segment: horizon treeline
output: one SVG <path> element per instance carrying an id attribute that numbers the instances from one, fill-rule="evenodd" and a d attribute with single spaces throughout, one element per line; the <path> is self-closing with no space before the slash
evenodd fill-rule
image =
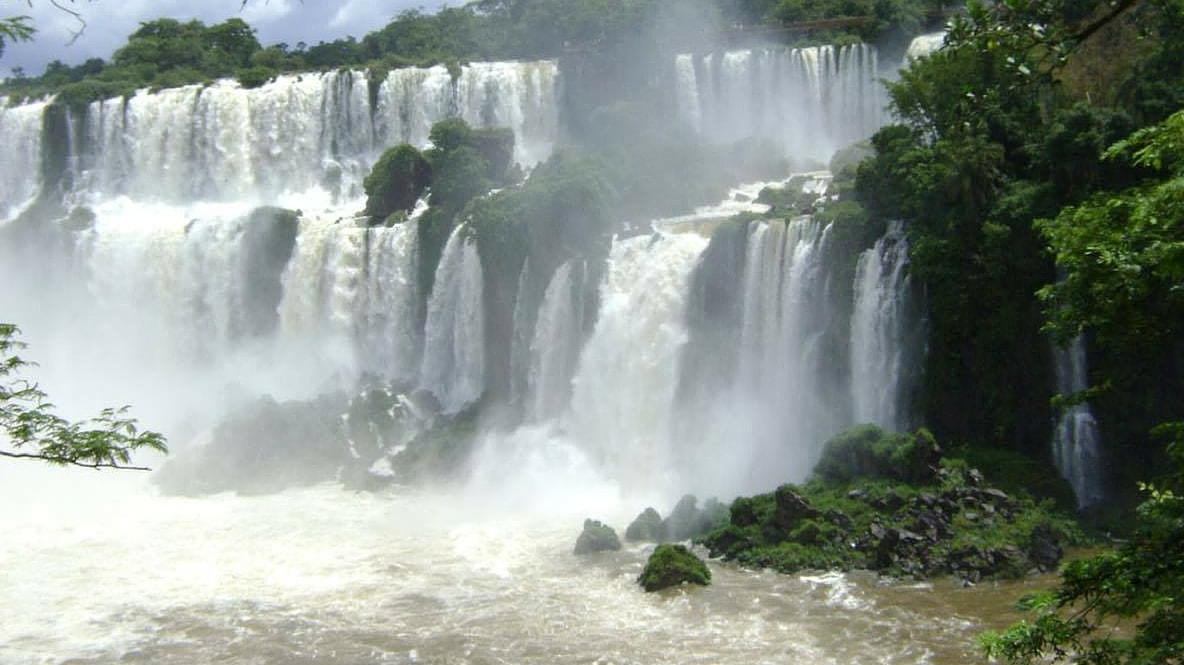
<path id="1" fill-rule="evenodd" d="M 928 18 L 948 5 L 938 0 L 696 0 L 674 3 L 657 0 L 476 0 L 460 7 L 445 7 L 432 14 L 414 8 L 398 14 L 389 24 L 358 39 L 350 36 L 328 42 L 261 45 L 252 26 L 237 16 L 213 25 L 166 18 L 143 22 L 107 60 L 95 57 L 73 67 L 58 60 L 50 62 L 40 76 L 31 76 L 17 68 L 0 90 L 16 98 L 57 92 L 68 105 L 128 94 L 139 88 L 164 88 L 234 77 L 245 87 L 260 86 L 279 74 L 357 66 L 380 72 L 411 66 L 445 65 L 454 68 L 468 61 L 554 58 L 569 52 L 632 54 L 643 52 L 709 49 L 736 40 L 787 43 L 846 43 L 891 38 L 902 44 L 923 29 Z M 832 23 L 811 27 L 809 22 L 828 21 Z"/>

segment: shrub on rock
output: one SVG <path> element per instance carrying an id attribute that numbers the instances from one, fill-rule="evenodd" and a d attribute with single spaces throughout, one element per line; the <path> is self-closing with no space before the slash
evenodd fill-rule
<path id="1" fill-rule="evenodd" d="M 863 425 L 848 430 L 837 435 L 825 444 L 821 457 L 814 470 L 818 477 L 829 483 L 846 483 L 858 478 L 878 478 L 896 480 L 914 484 L 928 483 L 934 481 L 941 456 L 941 449 L 928 431 L 922 429 L 913 434 L 904 433 L 888 434 L 875 425 Z"/>
<path id="2" fill-rule="evenodd" d="M 596 520 L 586 519 L 584 523 L 583 531 L 578 538 L 573 553 L 579 555 L 602 551 L 613 551 L 621 549 L 621 544 L 614 529 Z"/>
<path id="3" fill-rule="evenodd" d="M 362 181 L 367 198 L 364 214 L 379 222 L 384 220 L 397 211 L 411 211 L 433 178 L 431 166 L 418 149 L 408 144 L 401 144 L 383 153 L 369 175 Z"/>
<path id="4" fill-rule="evenodd" d="M 661 544 L 651 554 L 637 582 L 648 592 L 688 583 L 706 586 L 711 583 L 711 574 L 706 564 L 684 546 L 679 544 Z"/>

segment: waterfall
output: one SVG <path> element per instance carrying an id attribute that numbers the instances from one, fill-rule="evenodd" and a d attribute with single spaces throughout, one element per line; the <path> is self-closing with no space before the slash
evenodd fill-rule
<path id="1" fill-rule="evenodd" d="M 547 157 L 557 135 L 557 66 L 551 61 L 520 63 L 472 63 L 463 67 L 455 81 L 444 67 L 393 69 L 380 86 L 372 106 L 366 71 L 354 70 L 284 75 L 256 89 L 243 89 L 233 80 L 156 91 L 142 90 L 131 97 L 95 101 L 87 108 L 78 155 L 71 155 L 83 173 L 76 186 L 89 200 L 120 196 L 177 203 L 198 200 L 272 202 L 306 207 L 359 198 L 362 180 L 379 152 L 402 141 L 426 147 L 431 124 L 458 115 L 475 127 L 505 126 L 515 131 L 517 161 L 528 167 Z M 10 109 L 6 113 L 34 114 L 38 109 L 33 105 Z"/>
<path id="2" fill-rule="evenodd" d="M 405 383 L 413 381 L 418 373 L 421 345 L 418 268 L 418 235 L 415 221 L 410 221 L 388 228 L 372 228 L 367 230 L 368 251 L 361 311 L 358 317 L 361 364 L 363 369 Z"/>
<path id="3" fill-rule="evenodd" d="M 906 51 L 905 61 L 901 67 L 907 67 L 911 60 L 931 54 L 943 46 L 946 35 L 945 30 L 940 32 L 928 33 L 916 36 L 910 43 Z"/>
<path id="4" fill-rule="evenodd" d="M 778 142 L 789 156 L 826 163 L 835 149 L 870 136 L 883 122 L 886 99 L 878 82 L 878 62 L 875 47 L 861 44 L 840 47 L 826 46 L 791 49 L 752 49 L 710 54 L 701 58 L 686 54 L 676 56 L 675 67 L 679 114 L 684 122 L 711 140 L 728 143 L 753 136 Z"/>
<path id="5" fill-rule="evenodd" d="M 8 106 L 6 98 L 0 98 L 0 145 L 4 146 L 0 159 L 0 223 L 9 221 L 21 212 L 39 193 L 41 185 L 43 126 L 44 113 L 48 103 L 40 102 L 18 106 Z"/>
<path id="6" fill-rule="evenodd" d="M 841 250 L 831 242 L 831 228 L 808 216 L 788 220 L 762 220 L 732 224 L 716 232 L 696 271 L 698 293 L 690 316 L 692 342 L 685 357 L 675 435 L 681 445 L 679 473 L 699 492 L 728 496 L 807 477 L 823 442 L 844 428 L 870 419 L 893 429 L 907 425 L 903 404 L 918 378 L 909 366 L 920 353 L 919 319 L 909 304 L 909 284 L 906 273 L 907 249 L 900 228 L 895 228 L 862 255 L 855 271 L 842 266 Z"/>
<path id="7" fill-rule="evenodd" d="M 1085 508 L 1098 502 L 1102 497 L 1102 473 L 1101 442 L 1096 421 L 1087 402 L 1082 401 L 1065 408 L 1054 426 L 1053 455 L 1054 462 L 1062 477 L 1069 481 L 1074 491 L 1079 508 Z M 1057 390 L 1060 395 L 1067 398 L 1076 395 L 1089 386 L 1085 340 L 1079 335 L 1071 341 L 1067 347 L 1054 347 L 1054 356 Z"/>
<path id="8" fill-rule="evenodd" d="M 901 385 L 909 373 L 906 338 L 913 323 L 909 310 L 910 282 L 907 274 L 908 246 L 901 224 L 895 224 L 874 246 L 861 254 L 856 268 L 854 305 L 851 320 L 851 388 L 854 420 L 860 423 L 873 423 L 891 432 L 907 428 L 906 412 L 902 401 L 905 395 Z"/>
<path id="9" fill-rule="evenodd" d="M 420 371 L 420 385 L 436 397 L 445 413 L 456 413 L 480 398 L 484 390 L 485 351 L 482 271 L 476 243 L 468 234 L 466 226 L 460 225 L 453 231 L 446 244 L 435 274 L 434 286 L 428 304 L 423 362 Z"/>
<path id="10" fill-rule="evenodd" d="M 375 130 L 384 145 L 406 142 L 419 146 L 427 145 L 431 125 L 445 117 L 458 116 L 474 127 L 507 127 L 515 131 L 515 160 L 529 166 L 541 161 L 549 155 L 558 132 L 557 65 L 549 61 L 520 63 L 473 63 L 463 66 L 456 78 L 443 66 L 398 69 L 390 72 L 379 88 L 375 113 Z"/>
<path id="11" fill-rule="evenodd" d="M 568 434 L 586 448 L 592 461 L 626 487 L 648 489 L 665 480 L 680 444 L 672 439 L 671 422 L 680 367 L 681 349 L 687 340 L 684 313 L 691 270 L 708 242 L 697 234 L 672 234 L 615 239 L 609 255 L 607 272 L 601 285 L 599 318 L 579 357 L 569 410 L 562 420 Z"/>
<path id="12" fill-rule="evenodd" d="M 824 257 L 828 229 L 809 217 L 786 221 L 755 222 L 749 226 L 748 262 L 745 267 L 741 326 L 743 345 L 740 351 L 740 372 L 727 398 L 747 416 L 736 421 L 729 417 L 721 421 L 749 443 L 751 472 L 763 475 L 772 472 L 788 477 L 801 474 L 790 470 L 812 457 L 817 445 L 834 433 L 842 424 L 839 414 L 827 398 L 832 369 L 823 350 L 823 338 L 833 317 L 833 307 L 827 296 L 828 275 Z M 776 481 L 766 476 L 766 483 Z"/>
<path id="13" fill-rule="evenodd" d="M 570 396 L 572 374 L 582 340 L 582 308 L 578 298 L 580 292 L 577 272 L 569 259 L 556 270 L 545 291 L 539 310 L 530 349 L 529 388 L 529 415 L 537 421 L 558 415 Z"/>
<path id="14" fill-rule="evenodd" d="M 510 351 L 510 396 L 512 404 L 522 404 L 527 395 L 530 367 L 530 346 L 533 335 L 534 313 L 530 286 L 532 278 L 529 257 L 524 260 L 518 277 L 513 315 L 513 335 Z"/>
<path id="15" fill-rule="evenodd" d="M 145 362 L 158 370 L 160 383 L 141 381 L 127 393 L 141 404 L 140 387 L 154 396 L 167 393 L 159 386 L 200 383 L 191 372 L 207 373 L 283 400 L 349 385 L 362 372 L 414 386 L 424 370 L 424 312 L 420 302 L 417 223 L 372 229 L 353 217 L 362 207 L 362 180 L 382 149 L 405 140 L 425 148 L 432 123 L 458 115 L 476 127 L 508 127 L 515 133 L 517 161 L 528 167 L 547 157 L 558 133 L 558 66 L 555 62 L 467 63 L 453 77 L 444 67 L 399 69 L 372 83 L 366 70 L 345 70 L 283 75 L 253 90 L 227 80 L 98 101 L 64 115 L 65 123 L 46 123 L 47 102 L 0 107 L 0 134 L 8 149 L 0 160 L 0 223 L 19 214 L 51 182 L 63 182 L 66 209 L 82 206 L 68 251 L 76 265 L 55 266 L 49 279 L 11 263 L 1 295 L 11 315 L 29 331 L 49 331 L 65 349 L 105 349 L 82 362 L 74 350 L 62 357 L 103 376 L 118 375 L 120 367 Z M 459 385 L 432 373 L 435 387 L 457 404 L 479 393 L 480 344 L 466 342 Z M 49 247 L 7 247 L 21 262 L 48 267 Z M 471 298 L 478 264 L 474 246 L 463 250 L 464 294 Z M 290 224 L 254 218 L 254 211 L 271 204 L 289 208 Z M 51 151 L 45 131 L 51 124 L 68 132 Z M 252 370 L 250 379 L 232 377 L 235 368 Z M 75 312 L 68 323 L 49 311 Z"/>

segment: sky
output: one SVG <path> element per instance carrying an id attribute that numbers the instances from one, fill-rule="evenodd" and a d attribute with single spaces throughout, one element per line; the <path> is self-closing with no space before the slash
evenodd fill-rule
<path id="1" fill-rule="evenodd" d="M 82 35 L 72 44 L 67 44 L 80 25 L 75 18 L 53 7 L 49 0 L 0 0 L 0 16 L 30 15 L 38 31 L 33 41 L 8 45 L 0 59 L 0 77 L 19 65 L 29 75 L 40 75 L 48 62 L 56 59 L 73 66 L 93 57 L 108 58 L 143 21 L 166 17 L 182 20 L 197 19 L 209 25 L 238 16 L 257 29 L 257 35 L 263 46 L 285 41 L 292 46 L 302 41 L 310 45 L 351 35 L 359 38 L 386 25 L 396 14 L 415 7 L 431 13 L 442 5 L 461 6 L 464 0 L 447 3 L 443 0 L 251 0 L 241 9 L 241 0 L 59 0 L 59 4 L 76 9 L 87 22 Z"/>

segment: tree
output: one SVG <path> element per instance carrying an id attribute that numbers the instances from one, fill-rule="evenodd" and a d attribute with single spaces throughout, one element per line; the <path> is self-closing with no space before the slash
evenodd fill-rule
<path id="1" fill-rule="evenodd" d="M 1062 570 L 1060 585 L 1051 591 L 1025 596 L 1020 605 L 1037 615 L 1033 621 L 1017 623 L 1001 633 L 988 632 L 979 641 L 988 658 L 1002 658 L 1015 665 L 1067 661 L 1092 665 L 1147 664 L 1172 664 L 1184 661 L 1184 523 L 1184 423 L 1177 422 L 1158 427 L 1158 433 L 1171 437 L 1168 450 L 1175 471 L 1157 483 L 1142 486 L 1147 497 L 1137 510 L 1137 526 L 1134 535 L 1116 550 L 1067 564 Z M 1135 623 L 1133 633 L 1121 627 Z"/>
<path id="2" fill-rule="evenodd" d="M 167 452 L 165 440 L 161 434 L 140 429 L 135 420 L 126 416 L 128 407 L 103 409 L 97 417 L 78 422 L 71 422 L 55 414 L 53 405 L 47 402 L 47 396 L 37 385 L 19 377 L 21 370 L 32 365 L 15 354 L 26 345 L 17 339 L 18 330 L 13 324 L 0 324 L 0 426 L 12 450 L 0 449 L 1 457 L 41 460 L 55 465 L 143 470 L 148 468 L 132 465 L 132 453 L 143 449 Z"/>

